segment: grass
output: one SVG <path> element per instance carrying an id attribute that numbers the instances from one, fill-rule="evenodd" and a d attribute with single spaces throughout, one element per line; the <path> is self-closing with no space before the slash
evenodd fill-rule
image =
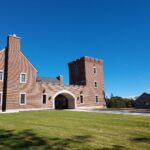
<path id="1" fill-rule="evenodd" d="M 36 150 L 40 149 L 49 150 L 150 150 L 150 117 L 140 116 L 121 115 L 113 114 L 92 113 L 84 112 L 57 111 L 35 111 L 33 112 L 24 112 L 9 114 L 0 114 L 0 149 L 5 150 L 18 150 L 22 149 L 27 150 L 33 149 Z"/>

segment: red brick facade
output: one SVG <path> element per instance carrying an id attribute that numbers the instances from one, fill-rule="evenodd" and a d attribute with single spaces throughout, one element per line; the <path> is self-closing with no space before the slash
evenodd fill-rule
<path id="1" fill-rule="evenodd" d="M 51 109 L 49 108 L 55 109 L 56 104 L 56 100 L 59 94 L 66 97 L 67 108 L 73 108 L 89 106 L 92 107 L 94 106 L 99 107 L 105 107 L 104 94 L 103 71 L 103 63 L 102 61 L 87 57 L 83 57 L 73 62 L 69 63 L 70 85 L 57 84 L 42 82 L 38 82 L 36 76 L 38 71 L 34 67 L 29 61 L 22 53 L 20 50 L 20 38 L 14 35 L 8 36 L 6 48 L 0 51 L 0 71 L 3 72 L 3 79 L 0 83 L 1 101 L 0 106 L 0 110 L 5 111 L 14 110 L 18 111 L 28 109 Z M 25 78 L 26 82 L 21 84 L 20 77 L 22 73 Z M 21 93 L 26 96 L 23 99 L 25 103 L 20 104 L 21 98 Z M 56 79 L 63 81 L 62 75 Z M 44 96 L 46 100 L 44 103 Z M 62 103 L 59 104 L 63 105 Z"/>

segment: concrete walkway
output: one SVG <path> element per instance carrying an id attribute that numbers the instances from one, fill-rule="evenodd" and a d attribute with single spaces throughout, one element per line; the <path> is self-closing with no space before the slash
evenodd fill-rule
<path id="1" fill-rule="evenodd" d="M 86 112 L 93 112 L 102 113 L 117 114 L 121 114 L 134 115 L 149 116 L 150 116 L 150 112 L 131 112 L 128 110 L 106 110 L 108 109 L 101 110 L 87 109 L 69 109 L 69 111 L 73 111 Z"/>

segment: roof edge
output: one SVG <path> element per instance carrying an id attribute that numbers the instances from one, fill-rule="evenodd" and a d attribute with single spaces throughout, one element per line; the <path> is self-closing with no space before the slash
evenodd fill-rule
<path id="1" fill-rule="evenodd" d="M 5 51 L 6 48 L 4 48 L 0 50 L 0 53 L 4 51 Z"/>
<path id="2" fill-rule="evenodd" d="M 23 53 L 20 49 L 20 52 L 26 59 L 36 71 L 37 72 L 38 72 L 36 68 L 34 66 L 29 60 Z"/>

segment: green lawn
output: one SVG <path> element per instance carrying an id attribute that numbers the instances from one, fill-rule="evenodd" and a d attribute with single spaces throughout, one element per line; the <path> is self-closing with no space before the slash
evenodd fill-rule
<path id="1" fill-rule="evenodd" d="M 56 150 L 150 150 L 150 117 L 125 115 L 109 114 L 79 112 L 61 111 L 36 111 L 32 112 L 25 112 L 6 114 L 0 114 L 0 150 L 6 150 L 13 149 L 18 150 L 23 149 L 27 150 L 30 149 L 39 150 L 37 149 Z"/>

